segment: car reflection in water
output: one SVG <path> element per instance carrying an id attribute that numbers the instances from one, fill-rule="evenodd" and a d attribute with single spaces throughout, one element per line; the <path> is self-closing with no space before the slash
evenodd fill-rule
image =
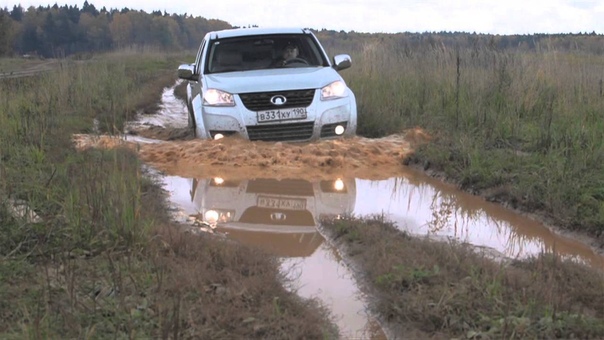
<path id="1" fill-rule="evenodd" d="M 230 238 L 238 240 L 243 243 L 259 247 L 278 256 L 287 257 L 308 257 L 323 243 L 323 238 L 316 228 L 321 218 L 342 216 L 353 212 L 356 198 L 356 187 L 354 179 L 342 179 L 310 181 L 295 179 L 279 180 L 275 179 L 231 180 L 220 178 L 192 180 L 191 199 L 197 210 L 196 218 L 217 227 L 217 231 L 227 232 Z"/>

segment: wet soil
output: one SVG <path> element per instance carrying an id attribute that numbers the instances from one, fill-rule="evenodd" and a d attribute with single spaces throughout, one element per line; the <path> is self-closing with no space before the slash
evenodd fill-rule
<path id="1" fill-rule="evenodd" d="M 129 131 L 129 135 L 134 136 L 139 136 L 150 139 L 154 139 L 164 141 L 183 141 L 192 140 L 195 138 L 193 133 L 191 129 L 186 127 L 182 128 L 175 127 L 171 128 L 167 128 L 159 126 L 149 126 L 148 128 Z"/>

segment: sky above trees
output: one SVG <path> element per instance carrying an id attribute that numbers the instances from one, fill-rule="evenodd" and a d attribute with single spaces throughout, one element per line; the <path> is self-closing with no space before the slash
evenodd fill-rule
<path id="1" fill-rule="evenodd" d="M 593 33 L 604 34 L 604 0 L 470 0 L 464 1 L 442 0 L 284 0 L 277 1 L 269 0 L 250 1 L 246 0 L 201 1 L 193 0 L 167 1 L 160 0 L 99 0 L 93 2 L 97 8 L 127 8 L 149 12 L 158 10 L 170 13 L 182 14 L 186 13 L 207 18 L 224 20 L 235 26 L 257 25 L 263 27 L 286 26 L 295 26 L 322 29 L 352 31 L 373 33 L 378 32 L 437 32 L 442 31 L 499 34 L 570 33 Z M 42 0 L 0 0 L 0 7 L 12 8 L 16 3 L 26 8 L 30 6 L 51 6 L 55 3 Z M 60 6 L 67 4 L 82 6 L 83 0 L 68 0 L 64 2 L 56 2 Z"/>

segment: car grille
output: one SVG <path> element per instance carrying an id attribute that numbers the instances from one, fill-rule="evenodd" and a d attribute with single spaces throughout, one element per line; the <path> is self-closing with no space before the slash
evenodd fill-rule
<path id="1" fill-rule="evenodd" d="M 282 195 L 303 196 L 314 196 L 314 191 L 312 183 L 304 180 L 292 179 L 281 180 L 271 179 L 258 179 L 249 181 L 246 190 L 247 193 Z"/>
<path id="2" fill-rule="evenodd" d="M 253 141 L 257 140 L 268 141 L 301 141 L 311 139 L 313 132 L 314 122 L 301 122 L 303 123 L 280 124 L 246 126 L 249 139 Z"/>
<path id="3" fill-rule="evenodd" d="M 239 94 L 240 97 L 244 105 L 248 110 L 253 111 L 272 110 L 277 109 L 297 107 L 307 107 L 311 105 L 315 91 L 314 89 L 309 89 L 305 90 L 278 91 L 272 92 L 248 93 Z M 276 95 L 284 96 L 287 99 L 284 105 L 275 105 L 271 102 L 271 98 Z"/>
<path id="4" fill-rule="evenodd" d="M 327 124 L 322 126 L 321 131 L 320 137 L 323 138 L 329 137 L 333 137 L 337 136 L 335 133 L 335 127 L 338 125 L 342 125 L 346 130 L 347 124 L 347 122 L 337 122 L 339 123 L 335 123 Z"/>

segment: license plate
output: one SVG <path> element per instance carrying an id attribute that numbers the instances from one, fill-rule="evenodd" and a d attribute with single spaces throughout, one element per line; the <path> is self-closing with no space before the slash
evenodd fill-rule
<path id="1" fill-rule="evenodd" d="M 292 120 L 303 119 L 307 118 L 307 112 L 306 108 L 289 108 L 285 109 L 260 111 L 257 112 L 257 119 L 258 123 L 272 122 L 279 121 Z"/>
<path id="2" fill-rule="evenodd" d="M 286 198 L 275 197 L 267 196 L 259 196 L 257 199 L 257 206 L 264 208 L 270 208 L 288 210 L 306 210 L 306 199 Z"/>

